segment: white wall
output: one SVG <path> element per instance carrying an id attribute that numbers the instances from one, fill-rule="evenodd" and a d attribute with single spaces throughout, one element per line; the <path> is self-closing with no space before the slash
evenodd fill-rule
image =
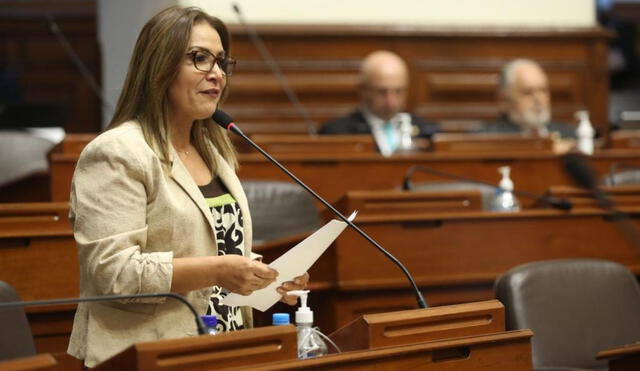
<path id="1" fill-rule="evenodd" d="M 447 26 L 553 26 L 576 27 L 590 26 L 595 24 L 595 0 L 268 0 L 178 0 L 179 5 L 193 5 L 198 6 L 219 17 L 228 23 L 237 23 L 237 18 L 231 9 L 233 2 L 238 4 L 248 21 L 255 23 L 276 23 L 393 24 Z"/>
<path id="2" fill-rule="evenodd" d="M 103 109 L 103 127 L 110 121 L 113 112 L 109 112 L 115 105 L 120 94 L 121 88 L 125 78 L 132 50 L 138 35 L 144 24 L 149 18 L 162 9 L 176 4 L 176 0 L 141 0 L 137 1 L 123 0 L 99 0 L 97 8 L 98 32 L 98 41 L 100 45 L 102 56 L 102 82 L 103 96 L 107 102 Z"/>
<path id="3" fill-rule="evenodd" d="M 232 3 L 238 3 L 247 21 L 251 23 L 366 24 L 396 24 L 431 26 L 466 26 L 587 27 L 595 25 L 595 0 L 267 0 L 98 0 L 98 36 L 102 51 L 103 87 L 104 96 L 110 105 L 115 106 L 125 77 L 130 57 L 137 35 L 145 22 L 158 11 L 172 5 L 199 6 L 228 23 L 238 23 L 238 18 L 232 10 Z M 105 124 L 110 120 L 112 112 L 104 112 L 103 116 Z"/>

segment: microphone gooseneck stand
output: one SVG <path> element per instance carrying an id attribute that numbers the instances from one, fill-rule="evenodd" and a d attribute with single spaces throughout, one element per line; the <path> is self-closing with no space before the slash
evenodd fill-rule
<path id="1" fill-rule="evenodd" d="M 317 131 L 315 126 L 311 120 L 307 111 L 298 98 L 295 92 L 289 85 L 287 77 L 281 70 L 275 59 L 271 54 L 264 43 L 259 36 L 255 28 L 246 22 L 238 4 L 234 3 L 232 7 L 240 22 L 247 32 L 252 42 L 261 54 L 262 58 L 268 65 L 274 75 L 284 91 L 287 97 L 297 112 L 303 119 L 307 128 L 309 136 L 317 136 Z"/>
<path id="2" fill-rule="evenodd" d="M 181 295 L 169 292 L 169 293 L 142 294 L 128 295 L 117 295 L 91 296 L 75 298 L 54 299 L 48 300 L 22 301 L 6 302 L 0 303 L 0 308 L 20 307 L 22 306 L 51 305 L 72 304 L 86 302 L 92 302 L 113 301 L 131 299 L 167 297 L 173 298 L 185 304 L 193 314 L 198 332 L 201 335 L 207 334 L 207 329 L 194 307 Z"/>
<path id="3" fill-rule="evenodd" d="M 571 153 L 563 156 L 563 160 L 564 168 L 574 181 L 578 185 L 590 191 L 592 196 L 596 201 L 599 207 L 609 213 L 609 218 L 616 226 L 622 234 L 633 246 L 640 255 L 640 233 L 636 225 L 632 221 L 629 215 L 618 209 L 615 203 L 599 186 L 596 177 L 594 169 L 587 163 L 585 155 L 577 153 Z"/>
<path id="4" fill-rule="evenodd" d="M 230 116 L 221 110 L 216 110 L 212 118 L 219 125 L 226 129 L 235 133 L 240 136 L 287 175 L 329 209 L 343 221 L 357 232 L 389 259 L 400 268 L 410 283 L 415 293 L 417 303 L 420 308 L 427 308 L 427 304 L 423 296 L 413 278 L 405 266 L 401 262 L 358 227 L 303 182 L 243 133 L 241 129 L 235 124 Z"/>

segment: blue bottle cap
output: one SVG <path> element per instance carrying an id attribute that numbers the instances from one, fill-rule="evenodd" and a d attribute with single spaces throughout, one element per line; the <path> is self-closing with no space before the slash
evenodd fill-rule
<path id="1" fill-rule="evenodd" d="M 272 323 L 274 326 L 281 325 L 286 325 L 290 324 L 290 317 L 288 313 L 274 313 L 272 317 Z"/>
<path id="2" fill-rule="evenodd" d="M 216 315 L 202 315 L 201 318 L 206 326 L 210 328 L 215 328 L 217 324 L 217 319 Z"/>

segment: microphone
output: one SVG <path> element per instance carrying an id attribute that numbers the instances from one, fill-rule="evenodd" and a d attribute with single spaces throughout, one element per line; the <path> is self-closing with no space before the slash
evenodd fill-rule
<path id="1" fill-rule="evenodd" d="M 408 169 L 403 180 L 402 187 L 403 190 L 409 190 L 413 189 L 413 185 L 411 181 L 413 174 L 417 171 L 419 171 L 450 179 L 483 185 L 487 185 L 499 189 L 500 187 L 492 183 L 477 180 L 462 176 L 447 173 L 424 166 L 420 165 L 414 165 Z M 542 195 L 542 196 L 528 192 L 515 189 L 512 192 L 517 195 L 526 197 L 561 210 L 571 210 L 574 205 L 568 200 L 551 196 Z"/>
<path id="2" fill-rule="evenodd" d="M 151 298 L 167 297 L 175 299 L 185 304 L 190 310 L 193 313 L 199 335 L 203 335 L 208 333 L 205 325 L 195 309 L 182 295 L 169 292 L 167 293 L 139 294 L 133 295 L 116 295 L 94 296 L 90 296 L 75 298 L 69 298 L 45 300 L 24 301 L 4 302 L 0 302 L 0 309 L 5 308 L 27 306 L 72 304 L 86 302 L 92 302 L 113 301 L 130 299 Z"/>
<path id="3" fill-rule="evenodd" d="M 275 59 L 271 54 L 259 36 L 255 28 L 250 25 L 246 22 L 238 4 L 234 3 L 232 7 L 242 25 L 248 33 L 250 39 L 261 55 L 262 59 L 266 62 L 284 91 L 288 99 L 296 111 L 303 119 L 307 127 L 308 134 L 312 136 L 317 136 L 317 130 L 308 113 L 299 100 L 295 92 L 289 85 L 287 77 L 281 70 Z"/>
<path id="4" fill-rule="evenodd" d="M 240 136 L 287 175 L 329 209 L 349 226 L 357 232 L 364 238 L 381 252 L 385 256 L 400 268 L 410 283 L 416 296 L 417 303 L 420 308 L 426 308 L 427 304 L 422 294 L 419 290 L 413 278 L 405 266 L 401 262 L 342 214 L 292 173 L 243 133 L 241 129 L 234 123 L 232 118 L 228 114 L 223 111 L 218 109 L 213 114 L 212 119 L 219 125 L 226 129 L 235 133 Z"/>
<path id="5" fill-rule="evenodd" d="M 564 168 L 574 181 L 578 185 L 590 191 L 592 195 L 602 209 L 610 213 L 610 217 L 616 224 L 622 233 L 640 253 L 640 235 L 636 226 L 631 220 L 627 214 L 617 209 L 613 200 L 600 188 L 593 168 L 588 164 L 584 155 L 579 153 L 570 153 L 563 156 L 563 160 Z"/>

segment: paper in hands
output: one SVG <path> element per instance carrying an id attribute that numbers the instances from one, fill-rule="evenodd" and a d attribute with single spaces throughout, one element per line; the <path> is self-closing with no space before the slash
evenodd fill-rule
<path id="1" fill-rule="evenodd" d="M 290 281 L 306 272 L 346 227 L 347 223 L 337 220 L 332 220 L 300 243 L 292 248 L 270 264 L 268 266 L 279 272 L 277 279 L 270 285 L 247 296 L 231 293 L 222 300 L 224 304 L 230 306 L 250 306 L 263 312 L 267 310 L 281 299 L 281 295 L 275 290 L 285 282 Z M 348 218 L 351 222 L 355 217 L 357 212 L 353 212 Z"/>

